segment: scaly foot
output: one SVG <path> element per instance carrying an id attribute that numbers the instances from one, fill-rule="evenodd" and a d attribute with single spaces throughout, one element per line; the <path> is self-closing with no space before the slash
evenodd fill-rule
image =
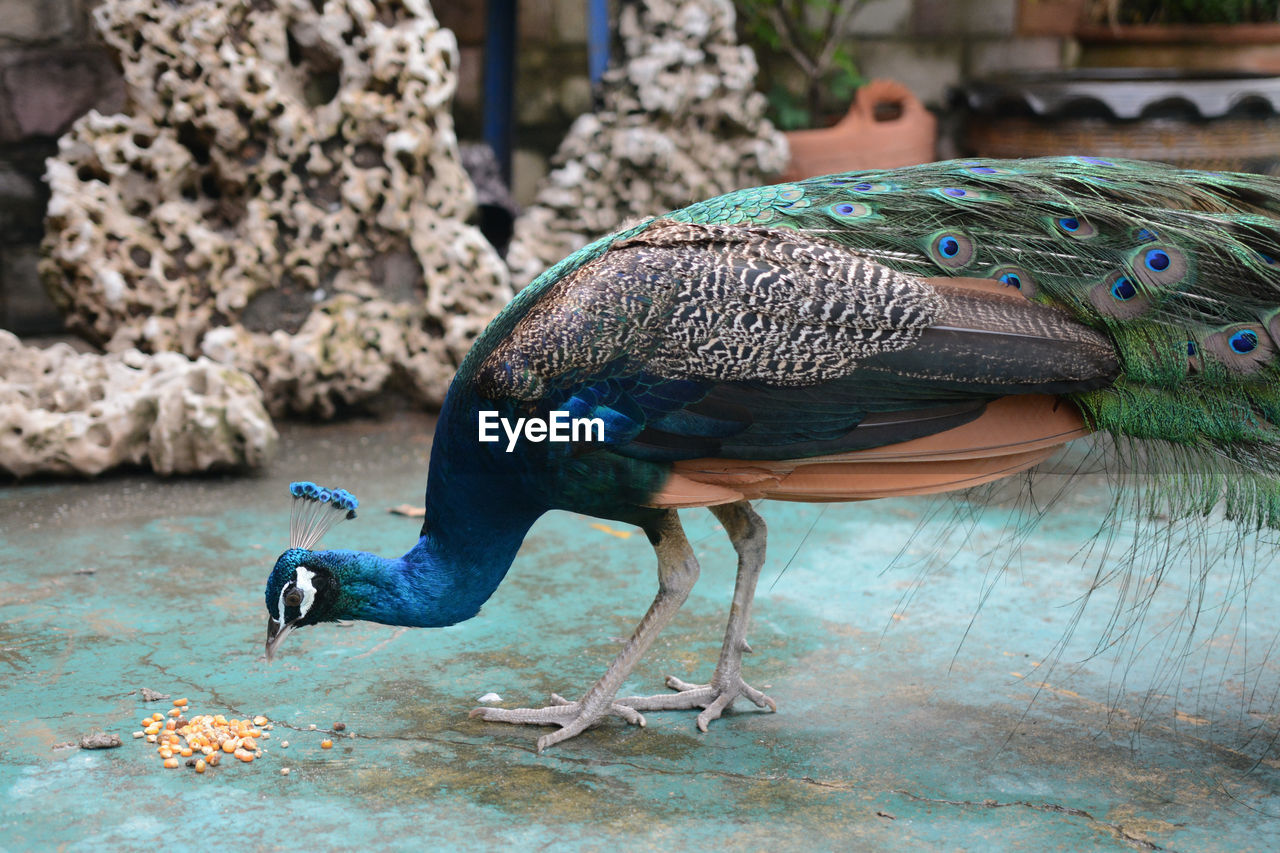
<path id="1" fill-rule="evenodd" d="M 738 697 L 745 697 L 758 707 L 776 711 L 776 703 L 765 694 L 749 685 L 737 675 L 725 678 L 713 677 L 712 683 L 699 685 L 685 682 L 673 676 L 667 676 L 666 683 L 668 687 L 679 692 L 671 694 L 661 694 L 645 697 L 628 697 L 616 700 L 614 705 L 622 705 L 644 711 L 704 709 L 698 716 L 696 722 L 698 729 L 705 733 L 710 722 L 719 718 L 724 710 L 730 707 Z"/>
<path id="2" fill-rule="evenodd" d="M 562 726 L 559 730 L 539 738 L 536 749 L 541 752 L 548 747 L 575 736 L 608 716 L 619 716 L 632 725 L 645 726 L 645 718 L 636 709 L 614 702 L 591 701 L 590 694 L 584 700 L 570 701 L 553 692 L 550 697 L 551 705 L 538 709 L 525 708 L 507 709 L 484 707 L 475 708 L 469 713 L 469 718 L 478 718 L 486 721 L 533 725 L 553 725 Z"/>

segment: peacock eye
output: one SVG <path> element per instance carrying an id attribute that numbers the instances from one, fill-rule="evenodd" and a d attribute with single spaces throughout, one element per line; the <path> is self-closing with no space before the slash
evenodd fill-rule
<path id="1" fill-rule="evenodd" d="M 303 596 L 300 590 L 294 589 L 285 594 L 284 601 L 287 606 L 294 607 L 300 607 L 303 600 Z"/>

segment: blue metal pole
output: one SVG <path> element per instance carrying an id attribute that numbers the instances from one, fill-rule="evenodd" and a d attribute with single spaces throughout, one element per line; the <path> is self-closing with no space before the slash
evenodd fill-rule
<path id="1" fill-rule="evenodd" d="M 516 0 L 488 0 L 487 30 L 485 43 L 483 129 L 485 141 L 493 150 L 505 181 L 510 185 L 511 171 L 513 108 L 515 81 L 515 53 L 517 10 Z"/>
<path id="2" fill-rule="evenodd" d="M 593 88 L 597 87 L 604 72 L 608 66 L 610 41 L 609 0 L 588 0 L 588 67 L 590 80 Z"/>

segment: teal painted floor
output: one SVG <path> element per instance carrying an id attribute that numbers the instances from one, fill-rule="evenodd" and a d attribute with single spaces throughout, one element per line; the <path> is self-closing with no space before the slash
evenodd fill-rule
<path id="1" fill-rule="evenodd" d="M 982 553 L 1005 535 L 1000 506 L 978 520 L 956 559 L 934 561 L 924 580 L 910 560 L 936 542 L 942 524 L 916 531 L 926 500 L 833 506 L 766 504 L 771 553 L 757 601 L 746 677 L 778 701 L 776 715 L 741 707 L 700 735 L 688 713 L 651 713 L 643 730 L 612 721 L 538 756 L 532 742 L 545 729 L 505 727 L 467 719 L 480 696 L 496 691 L 507 706 L 541 704 L 550 690 L 576 697 L 599 673 L 656 589 L 652 552 L 644 537 L 563 513 L 539 521 L 507 579 L 476 620 L 439 631 L 363 625 L 310 627 L 291 636 L 273 665 L 264 661 L 262 581 L 288 536 L 287 481 L 304 477 L 353 490 L 362 500 L 361 517 L 330 532 L 324 544 L 400 553 L 415 541 L 418 523 L 386 510 L 422 499 L 429 431 L 427 421 L 405 417 L 388 423 L 287 428 L 280 459 L 262 476 L 161 480 L 143 475 L 0 486 L 0 849 L 9 850 L 299 849 L 640 849 L 999 850 L 1162 849 L 1224 851 L 1280 849 L 1280 745 L 1269 745 L 1278 721 L 1280 581 L 1269 547 L 1256 556 L 1261 578 L 1221 566 L 1203 592 L 1201 630 L 1190 649 L 1180 629 L 1191 583 L 1180 551 L 1141 625 L 1097 657 L 1088 656 L 1114 619 L 1114 596 L 1104 592 L 1091 601 L 1055 668 L 1047 666 L 1093 573 L 1068 561 L 1108 505 L 1095 484 L 1062 503 L 998 579 Z M 688 604 L 623 690 L 655 693 L 665 673 L 702 680 L 714 664 L 732 583 L 733 552 L 707 512 L 684 514 L 704 572 Z M 140 687 L 189 698 L 195 712 L 266 715 L 276 721 L 265 755 L 251 766 L 229 761 L 205 774 L 163 769 L 152 748 L 130 737 L 142 716 L 170 703 L 144 704 Z M 61 746 L 97 729 L 123 736 L 118 749 L 89 751 Z M 335 720 L 347 726 L 330 751 L 318 743 Z M 884 569 L 906 543 L 907 559 Z"/>

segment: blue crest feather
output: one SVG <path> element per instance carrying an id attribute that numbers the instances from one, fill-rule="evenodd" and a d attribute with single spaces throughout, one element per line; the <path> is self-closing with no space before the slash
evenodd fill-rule
<path id="1" fill-rule="evenodd" d="M 351 493 L 343 489 L 329 489 L 308 481 L 295 481 L 290 484 L 289 491 L 294 500 L 291 514 L 290 533 L 290 548 L 311 549 L 331 527 L 343 520 L 355 518 L 358 501 Z"/>

